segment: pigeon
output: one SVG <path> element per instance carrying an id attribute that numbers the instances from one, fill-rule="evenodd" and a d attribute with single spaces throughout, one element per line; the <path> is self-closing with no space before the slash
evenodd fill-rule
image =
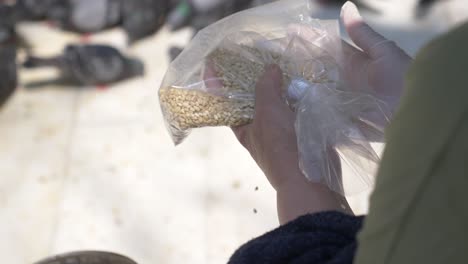
<path id="1" fill-rule="evenodd" d="M 168 51 L 170 60 L 171 61 L 175 60 L 180 53 L 182 53 L 183 49 L 183 47 L 177 46 L 171 46 Z"/>
<path id="2" fill-rule="evenodd" d="M 183 27 L 188 26 L 192 27 L 194 30 L 194 35 L 200 30 L 209 25 L 227 16 L 251 7 L 256 4 L 259 5 L 258 1 L 248 0 L 182 0 L 177 2 L 173 0 L 171 3 L 171 10 L 167 18 L 167 23 L 169 26 L 170 30 L 175 31 Z M 173 46 L 168 51 L 169 58 L 172 62 L 183 50 L 183 47 Z M 261 4 L 273 1 L 271 0 L 262 0 Z"/>
<path id="3" fill-rule="evenodd" d="M 55 0 L 49 7 L 46 13 L 46 18 L 58 24 L 56 25 L 65 30 L 81 33 L 92 33 L 97 32 L 119 25 L 121 21 L 121 4 L 123 0 Z"/>
<path id="4" fill-rule="evenodd" d="M 11 39 L 16 35 L 15 32 L 16 14 L 14 11 L 14 6 L 2 3 L 0 3 L 0 43 L 6 42 L 7 41 Z"/>
<path id="5" fill-rule="evenodd" d="M 94 33 L 120 24 L 121 20 L 121 3 L 126 0 L 17 0 L 15 10 L 19 21 L 26 21 L 49 20 L 62 29 L 79 33 Z"/>
<path id="6" fill-rule="evenodd" d="M 65 47 L 63 54 L 49 58 L 42 58 L 31 56 L 27 58 L 23 65 L 26 68 L 53 67 L 59 70 L 60 74 L 60 82 L 84 86 L 89 85 L 104 85 L 113 83 L 134 77 L 144 75 L 144 65 L 139 59 L 124 56 L 116 49 L 110 46 L 104 45 L 90 45 L 69 45 Z"/>
<path id="7" fill-rule="evenodd" d="M 130 44 L 131 43 L 144 38 L 156 32 L 165 22 L 170 4 L 170 0 L 132 0 L 130 1 L 122 0 L 122 26 L 128 36 Z"/>
<path id="8" fill-rule="evenodd" d="M 17 7 L 18 13 L 22 20 L 31 20 L 46 19 L 52 22 L 61 29 L 78 33 L 93 33 L 119 26 L 125 30 L 131 43 L 155 33 L 164 23 L 172 0 L 18 0 Z"/>
<path id="9" fill-rule="evenodd" d="M 85 33 L 96 32 L 110 27 L 120 23 L 120 8 L 121 2 L 126 0 L 17 0 L 15 7 L 19 21 L 26 21 L 49 20 L 58 26 L 66 30 L 75 31 L 81 33 Z"/>
<path id="10" fill-rule="evenodd" d="M 251 7 L 252 0 L 182 0 L 170 13 L 167 20 L 169 27 L 174 31 L 186 26 L 190 26 L 197 31 L 227 16 Z"/>
<path id="11" fill-rule="evenodd" d="M 0 76 L 3 76 L 0 79 L 0 108 L 4 105 L 14 92 L 17 86 L 17 78 L 16 55 L 16 47 L 8 43 L 2 43 L 0 46 Z"/>
<path id="12" fill-rule="evenodd" d="M 431 10 L 434 5 L 435 3 L 436 5 L 437 0 L 420 0 L 417 8 L 416 9 L 416 17 L 421 18 L 422 18 L 426 17 Z"/>
<path id="13" fill-rule="evenodd" d="M 76 252 L 70 252 L 53 256 L 46 258 L 34 263 L 35 264 L 96 264 L 137 264 L 136 262 L 124 256 L 117 254 L 109 252 L 93 251 L 78 251 Z"/>
<path id="14" fill-rule="evenodd" d="M 36 21 L 46 19 L 47 13 L 51 6 L 60 0 L 16 0 L 16 4 L 14 5 L 16 14 L 17 14 L 18 21 Z"/>

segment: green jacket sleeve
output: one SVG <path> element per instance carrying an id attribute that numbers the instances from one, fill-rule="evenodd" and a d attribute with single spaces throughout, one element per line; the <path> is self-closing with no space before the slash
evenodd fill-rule
<path id="1" fill-rule="evenodd" d="M 355 263 L 361 264 L 392 263 L 421 263 L 425 264 L 440 263 L 468 263 L 468 68 L 468 23 L 433 42 L 418 55 L 407 76 L 405 91 L 400 107 L 386 134 L 387 144 L 377 179 L 376 188 L 371 197 L 370 208 L 364 227 L 358 238 L 359 247 Z"/>

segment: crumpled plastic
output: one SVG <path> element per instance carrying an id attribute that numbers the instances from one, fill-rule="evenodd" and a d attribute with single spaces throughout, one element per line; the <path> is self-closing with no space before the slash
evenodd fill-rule
<path id="1" fill-rule="evenodd" d="M 286 102 L 296 114 L 295 126 L 299 153 L 299 166 L 307 179 L 325 184 L 334 191 L 344 195 L 353 195 L 372 188 L 380 157 L 370 144 L 374 138 L 383 138 L 383 129 L 372 123 L 372 119 L 388 121 L 391 115 L 384 102 L 369 93 L 346 90 L 346 82 L 342 77 L 342 52 L 338 21 L 315 19 L 309 16 L 309 2 L 305 0 L 294 0 L 277 2 L 241 12 L 226 18 L 200 31 L 185 50 L 171 63 L 160 89 L 160 103 L 167 127 L 175 143 L 180 144 L 193 128 L 215 125 L 237 126 L 251 122 L 254 114 L 255 84 L 266 66 L 275 63 L 282 69 L 284 81 L 283 94 Z M 173 93 L 182 97 L 168 96 Z"/>

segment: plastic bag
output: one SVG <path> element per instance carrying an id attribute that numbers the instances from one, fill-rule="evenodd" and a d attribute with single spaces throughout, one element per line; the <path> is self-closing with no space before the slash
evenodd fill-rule
<path id="1" fill-rule="evenodd" d="M 354 194 L 372 188 L 379 157 L 369 143 L 368 136 L 371 132 L 380 136 L 384 133 L 362 118 L 368 114 L 384 116 L 380 119 L 388 118 L 388 111 L 384 111 L 385 105 L 370 94 L 346 92 L 346 85 L 340 77 L 341 53 L 341 40 L 337 21 L 317 20 L 309 16 L 309 4 L 307 0 L 278 1 L 277 2 L 238 13 L 224 19 L 206 28 L 198 33 L 189 45 L 170 65 L 159 92 L 161 108 L 169 131 L 175 144 L 180 144 L 193 128 L 208 126 L 238 126 L 250 123 L 254 115 L 255 89 L 256 80 L 263 74 L 265 66 L 273 63 L 279 65 L 283 72 L 285 100 L 296 113 L 296 123 L 295 127 L 298 140 L 300 167 L 308 179 L 317 182 L 322 182 L 338 193 L 345 194 Z M 350 184 L 344 185 L 341 171 L 342 167 L 348 167 Z M 338 157 L 343 161 L 341 166 Z"/>

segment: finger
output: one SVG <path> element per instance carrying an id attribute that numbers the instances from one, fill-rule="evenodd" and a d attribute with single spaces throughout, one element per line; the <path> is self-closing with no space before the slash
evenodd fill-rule
<path id="1" fill-rule="evenodd" d="M 205 64 L 205 68 L 203 74 L 203 80 L 207 91 L 215 94 L 218 92 L 220 92 L 223 86 L 223 84 L 222 79 L 218 76 L 217 75 L 213 61 L 209 60 L 207 60 Z"/>
<path id="2" fill-rule="evenodd" d="M 285 106 L 285 104 L 281 99 L 282 75 L 281 69 L 276 65 L 271 65 L 266 67 L 264 74 L 259 79 L 257 82 L 255 92 L 255 106 L 254 121 L 268 115 L 267 111 L 270 111 L 275 108 Z M 252 124 L 231 128 L 239 141 L 245 148 L 250 149 L 250 141 L 252 129 Z"/>
<path id="3" fill-rule="evenodd" d="M 373 30 L 363 19 L 354 3 L 348 1 L 343 5 L 341 13 L 341 18 L 346 29 L 352 41 L 360 48 L 372 58 L 377 58 L 382 56 L 388 53 L 391 49 L 395 47 L 394 43 L 388 40 L 380 34 Z"/>
<path id="4" fill-rule="evenodd" d="M 266 67 L 265 72 L 259 79 L 257 82 L 255 92 L 255 114 L 254 118 L 259 115 L 262 116 L 264 111 L 277 107 L 281 107 L 286 106 L 281 97 L 281 90 L 283 83 L 282 72 L 278 65 L 270 65 Z"/>

